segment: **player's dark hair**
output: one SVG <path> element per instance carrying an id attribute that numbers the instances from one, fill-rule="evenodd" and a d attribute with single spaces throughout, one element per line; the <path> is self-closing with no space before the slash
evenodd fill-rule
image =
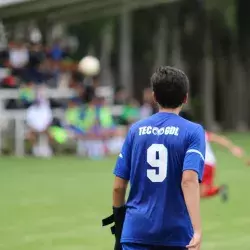
<path id="1" fill-rule="evenodd" d="M 176 108 L 182 105 L 187 95 L 189 88 L 189 82 L 188 78 L 183 71 L 172 67 L 166 66 L 162 66 L 157 68 L 155 72 L 151 78 L 151 82 L 152 88 L 154 92 L 155 98 L 157 102 L 161 107 L 166 108 Z"/>

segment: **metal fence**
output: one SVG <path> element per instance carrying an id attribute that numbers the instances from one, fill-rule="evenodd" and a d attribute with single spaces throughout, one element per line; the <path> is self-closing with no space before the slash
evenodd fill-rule
<path id="1" fill-rule="evenodd" d="M 14 121 L 14 129 L 13 133 L 15 142 L 15 156 L 23 156 L 25 153 L 24 147 L 25 135 L 26 126 L 25 122 L 26 118 L 26 110 L 6 110 L 4 105 L 6 100 L 13 99 L 18 100 L 19 96 L 19 90 L 1 90 L 0 93 L 0 153 L 2 152 L 3 140 L 3 134 L 8 126 L 9 121 Z M 45 93 L 47 98 L 60 99 L 68 98 L 72 97 L 72 90 L 68 89 L 61 89 L 57 90 L 53 89 L 47 89 Z M 112 100 L 111 90 L 103 88 L 98 88 L 97 92 L 105 97 L 109 100 Z M 53 116 L 60 119 L 64 117 L 64 113 L 63 109 L 53 109 Z M 112 106 L 112 112 L 114 116 L 118 116 L 122 110 L 120 106 Z"/>

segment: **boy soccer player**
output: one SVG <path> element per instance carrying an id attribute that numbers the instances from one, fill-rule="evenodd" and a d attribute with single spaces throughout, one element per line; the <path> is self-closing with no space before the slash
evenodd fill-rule
<path id="1" fill-rule="evenodd" d="M 225 185 L 219 186 L 215 186 L 214 182 L 216 171 L 216 159 L 213 151 L 211 147 L 210 142 L 212 142 L 220 145 L 228 149 L 232 154 L 233 155 L 239 158 L 243 158 L 244 156 L 244 151 L 239 147 L 235 145 L 227 138 L 214 133 L 208 132 L 206 132 L 206 145 L 205 162 L 205 166 L 204 171 L 203 180 L 201 184 L 201 197 L 203 198 L 207 198 L 215 196 L 219 194 L 221 194 L 222 201 L 226 201 L 228 198 L 228 191 L 226 186 Z"/>
<path id="2" fill-rule="evenodd" d="M 208 198 L 216 196 L 221 194 L 222 201 L 227 201 L 228 197 L 228 189 L 226 185 L 221 185 L 219 186 L 215 185 L 216 168 L 217 168 L 216 158 L 211 146 L 210 143 L 215 143 L 229 150 L 232 155 L 245 161 L 246 161 L 246 165 L 249 165 L 250 161 L 248 160 L 246 155 L 243 149 L 234 144 L 231 140 L 226 137 L 212 132 L 206 131 L 205 134 L 206 145 L 205 158 L 205 164 L 203 178 L 201 185 L 200 183 L 201 198 Z M 187 111 L 182 111 L 180 114 L 182 117 L 191 120 L 193 120 L 191 113 Z"/>
<path id="3" fill-rule="evenodd" d="M 178 115 L 183 105 L 187 100 L 189 84 L 187 76 L 180 70 L 170 67 L 161 67 L 156 70 L 151 79 L 153 95 L 159 106 L 159 112 L 131 126 L 114 170 L 115 178 L 113 190 L 113 212 L 115 224 L 115 233 L 116 239 L 115 250 L 181 250 L 186 249 L 199 250 L 201 242 L 200 193 L 199 186 L 203 173 L 205 150 L 205 134 L 202 126 L 184 119 Z M 125 204 L 125 196 L 128 182 L 130 182 L 130 190 L 128 199 Z"/>

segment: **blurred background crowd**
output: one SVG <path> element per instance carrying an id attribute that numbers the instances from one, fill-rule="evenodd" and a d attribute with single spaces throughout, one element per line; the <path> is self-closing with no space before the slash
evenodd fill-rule
<path id="1" fill-rule="evenodd" d="M 1 126 L 0 147 L 2 152 L 15 152 L 20 155 L 31 153 L 37 156 L 51 156 L 57 146 L 71 145 L 70 141 L 76 142 L 77 154 L 95 158 L 118 153 L 130 124 L 157 111 L 152 99 L 150 87 L 150 77 L 154 69 L 160 65 L 172 65 L 185 71 L 190 78 L 191 88 L 190 101 L 186 109 L 198 121 L 202 122 L 207 129 L 212 130 L 230 129 L 231 130 L 246 131 L 250 122 L 249 112 L 244 111 L 249 103 L 248 69 L 249 63 L 249 44 L 250 33 L 248 27 L 250 5 L 248 0 L 233 0 L 217 1 L 213 0 L 147 1 L 108 1 L 104 3 L 98 0 L 88 1 L 76 1 L 22 0 L 17 3 L 10 1 L 0 1 L 0 112 Z M 95 74 L 86 74 L 79 67 L 79 63 L 85 56 L 92 56 L 101 64 Z"/>
<path id="2" fill-rule="evenodd" d="M 9 113 L 13 111 L 13 119 L 9 119 L 2 114 L 2 122 L 3 152 L 9 140 L 13 135 L 13 127 L 18 125 L 10 122 L 15 118 L 16 111 L 23 115 L 23 123 L 24 135 L 23 140 L 28 142 L 29 146 L 28 152 L 36 156 L 49 157 L 53 154 L 55 144 L 63 145 L 68 144 L 70 140 L 77 142 L 77 155 L 99 158 L 107 155 L 119 153 L 129 126 L 136 121 L 151 115 L 155 111 L 150 88 L 144 88 L 141 103 L 137 100 L 123 87 L 114 88 L 110 86 L 101 88 L 99 69 L 91 75 L 85 74 L 79 68 L 79 61 L 72 58 L 72 50 L 65 43 L 64 38 L 59 38 L 53 41 L 50 46 L 42 43 L 42 36 L 36 28 L 35 33 L 31 33 L 28 39 L 22 37 L 6 43 L 0 50 L 0 86 L 2 94 L 6 94 L 3 103 L 3 109 Z M 59 118 L 52 113 L 54 109 L 62 111 Z M 12 99 L 11 92 L 5 90 L 15 90 L 16 95 Z M 116 114 L 111 110 L 114 105 L 118 108 Z M 58 93 L 53 97 L 48 94 L 48 89 L 52 93 Z M 61 92 L 69 92 L 64 96 Z M 19 137 L 16 133 L 13 137 Z M 11 152 L 12 148 L 6 150 Z M 27 143 L 23 143 L 25 148 Z"/>
<path id="3" fill-rule="evenodd" d="M 0 87 L 3 89 L 15 89 L 18 93 L 17 99 L 7 98 L 3 105 L 7 112 L 13 110 L 25 110 L 26 116 L 25 122 L 27 130 L 25 137 L 31 144 L 31 153 L 37 156 L 51 156 L 53 151 L 49 144 L 53 145 L 53 143 L 66 144 L 70 138 L 79 142 L 78 149 L 79 154 L 98 158 L 105 155 L 118 153 L 122 145 L 127 128 L 131 123 L 148 116 L 152 114 L 154 108 L 150 88 L 146 88 L 143 92 L 143 98 L 142 105 L 127 92 L 125 88 L 118 88 L 111 94 L 106 95 L 98 92 L 99 82 L 100 81 L 98 73 L 94 75 L 89 76 L 80 71 L 77 61 L 73 60 L 69 49 L 63 45 L 63 40 L 57 40 L 49 47 L 45 46 L 38 41 L 27 41 L 21 39 L 9 42 L 0 52 Z M 110 104 L 119 106 L 119 114 L 114 117 Z M 60 109 L 64 114 L 59 118 L 55 117 L 52 112 L 53 109 Z M 45 91 L 49 89 L 54 92 L 59 92 L 58 96 L 50 98 Z M 65 99 L 60 95 L 60 90 L 66 90 L 71 92 Z M 43 146 L 38 145 L 39 138 L 44 136 L 48 138 L 47 142 L 42 142 Z M 108 101 L 112 94 L 112 102 Z"/>

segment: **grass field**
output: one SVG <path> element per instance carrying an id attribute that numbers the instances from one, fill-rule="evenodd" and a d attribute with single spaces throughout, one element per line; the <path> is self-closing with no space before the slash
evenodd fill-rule
<path id="1" fill-rule="evenodd" d="M 0 168 L 0 250 L 108 250 L 112 249 L 113 238 L 110 234 L 109 229 L 101 227 L 101 219 L 111 212 L 112 171 L 115 159 L 94 162 L 74 157 L 59 157 L 51 160 L 6 158 L 2 157 Z M 203 250 L 250 250 L 250 203 L 249 192 L 250 168 L 245 167 L 242 162 L 234 158 L 224 150 L 215 147 L 219 164 L 217 182 L 230 184 L 230 201 L 226 204 L 222 204 L 218 198 L 202 201 L 202 207 L 204 230 Z M 235 141 L 250 152 L 250 135 L 232 135 Z"/>

